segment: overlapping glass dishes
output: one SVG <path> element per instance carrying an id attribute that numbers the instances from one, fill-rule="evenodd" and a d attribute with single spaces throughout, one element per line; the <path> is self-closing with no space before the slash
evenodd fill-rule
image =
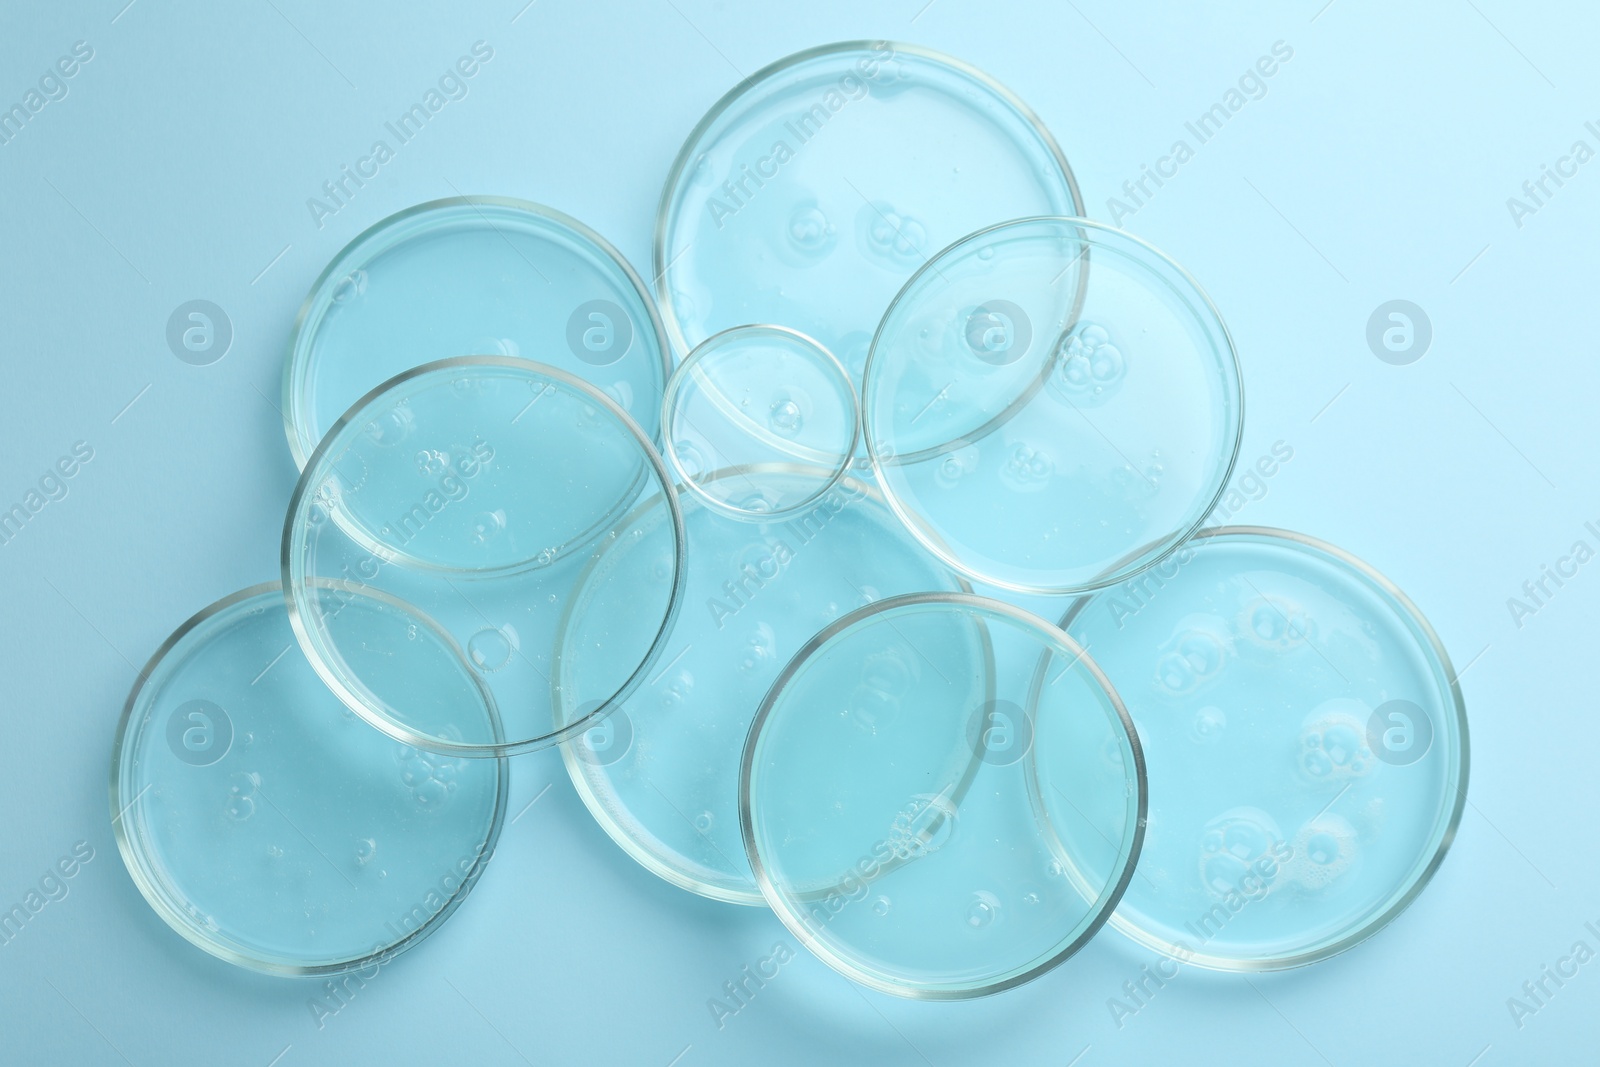
<path id="1" fill-rule="evenodd" d="M 688 137 L 671 168 L 657 214 L 652 276 L 670 339 L 684 352 L 724 329 L 755 323 L 793 327 L 828 348 L 858 380 L 873 332 L 894 292 L 939 249 L 980 228 L 1024 215 L 1083 215 L 1082 202 L 1066 158 L 1034 113 L 1010 91 L 966 63 L 912 44 L 855 40 L 803 51 L 756 71 L 715 104 Z"/>
<path id="2" fill-rule="evenodd" d="M 652 293 L 609 243 L 564 214 L 524 201 L 474 196 L 424 203 L 379 222 L 342 249 L 315 283 L 294 325 L 284 379 L 284 423 L 300 474 L 284 520 L 278 582 L 234 593 L 178 627 L 129 695 L 112 759 L 111 810 L 120 851 L 140 892 L 175 931 L 223 960 L 278 975 L 319 975 L 378 966 L 440 927 L 485 870 L 505 815 L 509 755 L 556 746 L 579 796 L 610 839 L 664 881 L 718 901 L 768 906 L 802 944 L 854 982 L 903 997 L 947 1001 L 1001 992 L 1056 968 L 1107 924 L 1141 947 L 1210 969 L 1259 972 L 1315 962 L 1366 939 L 1411 903 L 1440 866 L 1464 807 L 1469 748 L 1461 690 L 1439 640 L 1411 601 L 1367 564 L 1307 536 L 1262 528 L 1205 528 L 1240 454 L 1244 404 L 1239 362 L 1222 319 L 1193 277 L 1142 239 L 1087 219 L 1065 158 L 1033 113 L 1005 88 L 962 62 L 902 43 L 848 42 L 804 51 L 758 71 L 715 104 L 678 153 L 657 209 Z M 1008 601 L 1051 593 L 1074 597 L 1058 624 Z"/>

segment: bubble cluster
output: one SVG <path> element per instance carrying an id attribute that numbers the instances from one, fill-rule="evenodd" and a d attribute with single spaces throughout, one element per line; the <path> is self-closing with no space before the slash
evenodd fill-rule
<path id="1" fill-rule="evenodd" d="M 407 787 L 419 807 L 430 810 L 440 809 L 457 788 L 457 776 L 460 766 L 460 760 L 406 746 L 399 746 L 395 754 L 403 784 Z"/>
<path id="2" fill-rule="evenodd" d="M 1374 755 L 1368 744 L 1366 724 L 1369 712 L 1365 705 L 1353 699 L 1340 698 L 1325 702 L 1306 717 L 1300 732 L 1299 769 L 1305 776 L 1318 781 L 1343 782 L 1368 775 L 1374 766 Z"/>
<path id="3" fill-rule="evenodd" d="M 1203 624 L 1196 624 L 1178 633 L 1164 645 L 1158 654 L 1156 669 L 1156 680 L 1162 689 L 1174 696 L 1191 693 L 1220 673 L 1226 663 L 1228 644 L 1221 636 Z"/>
<path id="4" fill-rule="evenodd" d="M 793 249 L 813 259 L 820 259 L 832 250 L 837 242 L 837 230 L 815 200 L 806 200 L 796 206 L 788 220 L 786 231 L 787 241 Z"/>
<path id="5" fill-rule="evenodd" d="M 1284 839 L 1275 820 L 1263 810 L 1251 807 L 1239 807 L 1227 811 L 1208 822 L 1202 830 L 1199 869 L 1202 884 L 1211 895 L 1221 899 L 1238 892 L 1252 897 L 1270 891 L 1282 873 L 1274 852 Z"/>
<path id="6" fill-rule="evenodd" d="M 913 216 L 899 212 L 889 202 L 875 201 L 861 206 L 858 225 L 863 249 L 876 258 L 889 260 L 898 264 L 919 264 L 922 260 L 928 237 L 925 225 Z"/>
<path id="7" fill-rule="evenodd" d="M 1050 382 L 1058 396 L 1075 404 L 1102 402 L 1115 392 L 1126 377 L 1126 362 L 1119 348 L 1111 342 L 1109 333 L 1103 326 L 1085 321 L 1063 339 L 1058 349 L 1056 367 Z"/>
<path id="8" fill-rule="evenodd" d="M 1325 888 L 1352 866 L 1358 854 L 1358 833 L 1349 821 L 1335 813 L 1325 812 L 1312 820 L 1300 829 L 1293 843 L 1294 858 L 1289 873 L 1298 886 L 1305 890 L 1316 891 Z"/>
<path id="9" fill-rule="evenodd" d="M 1019 442 L 1012 450 L 1000 472 L 1001 481 L 1008 487 L 1018 492 L 1036 492 L 1046 489 L 1055 470 L 1054 462 L 1046 452 Z"/>
<path id="10" fill-rule="evenodd" d="M 1280 597 L 1255 596 L 1248 599 L 1242 610 L 1240 632 L 1258 644 L 1276 650 L 1292 649 L 1310 640 L 1313 633 L 1314 624 L 1307 611 L 1298 604 Z"/>

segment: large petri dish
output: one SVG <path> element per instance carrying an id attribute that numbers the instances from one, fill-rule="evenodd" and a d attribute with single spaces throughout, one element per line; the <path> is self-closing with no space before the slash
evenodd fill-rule
<path id="1" fill-rule="evenodd" d="M 193 944 L 231 963 L 274 975 L 312 975 L 375 970 L 437 929 L 473 888 L 494 850 L 504 817 L 508 772 L 505 761 L 442 757 L 399 744 L 352 715 L 323 685 L 298 649 L 280 587 L 274 582 L 245 589 L 208 607 L 179 627 L 150 661 L 127 700 L 113 750 L 110 787 L 112 823 L 122 857 L 137 887 L 160 917 Z M 483 698 L 452 711 L 448 731 L 472 714 L 489 733 L 497 729 L 493 708 Z M 353 597 L 344 609 L 352 615 L 383 611 L 371 598 Z"/>
<path id="2" fill-rule="evenodd" d="M 546 747 L 604 714 L 642 678 L 679 606 L 683 571 L 682 515 L 664 465 L 641 428 L 599 389 L 556 368 L 509 357 L 465 357 L 415 367 L 371 392 L 335 424 L 303 470 L 286 518 L 281 563 L 292 625 L 313 668 L 348 706 L 395 739 L 441 753 L 488 756 Z M 575 605 L 571 595 L 594 558 L 621 541 L 633 544 L 650 566 L 628 578 L 625 610 L 589 610 L 595 596 Z M 439 687 L 418 688 L 408 680 L 423 661 L 440 677 L 483 688 L 500 715 L 504 736 L 490 736 L 475 719 L 447 735 L 435 726 L 463 698 Z M 340 608 L 338 594 L 381 594 L 387 613 L 346 615 Z M 573 650 L 562 694 L 552 689 L 556 643 L 564 633 Z M 584 713 L 559 730 L 552 709 L 563 700 Z M 307 596 L 326 584 L 335 596 Z"/>
<path id="3" fill-rule="evenodd" d="M 538 360 L 594 383 L 655 436 L 661 390 L 671 364 L 659 315 L 643 282 L 612 245 L 579 221 L 543 205 L 508 198 L 472 196 L 425 202 L 383 219 L 350 242 L 323 271 L 302 304 L 293 331 L 283 379 L 283 412 L 290 451 L 301 469 L 325 433 L 350 406 L 377 385 L 406 370 L 439 359 L 473 355 L 501 355 Z"/>
<path id="4" fill-rule="evenodd" d="M 924 544 L 966 575 L 1009 590 L 1043 594 L 1076 592 L 1117 582 L 1168 555 L 1198 528 L 1220 497 L 1237 456 L 1243 427 L 1243 392 L 1235 350 L 1217 311 L 1191 277 L 1163 254 L 1131 235 L 1081 218 L 1017 219 L 971 235 L 942 252 L 904 286 L 879 325 L 863 381 L 862 418 L 867 452 L 891 506 Z"/>
<path id="5" fill-rule="evenodd" d="M 618 711 L 561 745 L 565 766 L 585 803 L 607 833 L 640 864 L 675 885 L 714 899 L 755 906 L 764 902 L 745 855 L 738 819 L 740 757 L 750 722 L 779 669 L 816 633 L 858 607 L 907 592 L 961 590 L 960 580 L 908 536 L 869 485 L 848 475 L 804 513 L 760 522 L 743 521 L 686 498 L 684 519 L 689 549 L 684 610 L 678 615 L 652 676 Z M 649 565 L 633 544 L 621 543 L 597 559 L 591 575 L 598 596 L 629 587 L 612 576 Z M 747 477 L 778 491 L 814 485 L 821 471 L 791 465 L 721 472 L 721 479 L 743 484 Z M 966 666 L 974 666 L 982 649 L 970 646 Z"/>
<path id="6" fill-rule="evenodd" d="M 1139 869 L 1111 923 L 1134 940 L 1176 959 L 1219 970 L 1260 972 L 1311 963 L 1347 949 L 1382 928 L 1415 898 L 1439 866 L 1464 808 L 1468 769 L 1468 737 L 1463 702 L 1447 655 L 1423 616 L 1395 586 L 1360 560 L 1304 535 L 1264 528 L 1232 527 L 1206 531 L 1169 560 L 1136 578 L 1076 601 L 1062 625 L 1092 654 L 1121 693 L 1145 744 L 1152 784 L 1149 825 Z"/>
<path id="7" fill-rule="evenodd" d="M 859 380 L 872 332 L 897 289 L 937 251 L 964 235 L 1002 220 L 1033 215 L 1081 215 L 1084 209 L 1071 172 L 1055 140 L 1022 101 L 982 72 L 952 58 L 910 44 L 854 40 L 815 48 L 782 59 L 751 75 L 718 101 L 687 138 L 668 176 L 657 215 L 653 272 L 668 335 L 683 353 L 727 328 L 756 322 L 787 326 L 818 340 Z"/>
<path id="8" fill-rule="evenodd" d="M 848 615 L 821 632 L 790 661 L 758 709 L 742 758 L 740 820 L 746 849 L 765 899 L 795 936 L 840 973 L 879 991 L 920 999 L 961 999 L 998 992 L 1039 976 L 1076 952 L 1104 924 L 1131 877 L 1140 849 L 1146 802 L 1142 756 L 1126 712 L 1091 660 L 1060 630 L 1017 608 L 966 593 L 935 593 L 889 598 Z M 1031 692 L 1036 672 L 1047 680 Z"/>

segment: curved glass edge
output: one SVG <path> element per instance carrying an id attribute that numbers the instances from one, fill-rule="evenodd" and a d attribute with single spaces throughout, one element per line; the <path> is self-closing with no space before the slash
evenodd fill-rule
<path id="1" fill-rule="evenodd" d="M 754 882 L 748 890 L 696 880 L 661 860 L 657 854 L 646 848 L 616 820 L 591 786 L 583 761 L 575 753 L 571 743 L 578 735 L 568 735 L 559 745 L 563 763 L 578 795 L 597 823 L 618 846 L 641 866 L 666 882 L 696 895 L 721 902 L 743 906 L 766 907 L 768 902 Z M 972 587 L 960 573 L 951 571 L 948 576 L 962 594 L 972 594 Z M 861 480 L 861 492 L 882 505 L 882 494 L 874 485 Z M 977 768 L 974 764 L 965 779 L 958 784 L 957 799 L 964 795 Z M 984 652 L 992 671 L 992 652 L 986 648 Z M 590 721 L 584 729 L 596 725 Z M 809 641 L 802 651 L 811 648 Z"/>
<path id="2" fill-rule="evenodd" d="M 883 466 L 894 457 L 892 450 L 882 455 L 871 431 L 867 387 L 885 325 L 902 300 L 945 257 L 961 247 L 1008 228 L 1039 222 L 1052 222 L 1111 235 L 1129 241 L 1167 264 L 1200 300 L 1196 311 L 1204 311 L 1220 334 L 1227 357 L 1222 366 L 1231 372 L 1236 411 L 1227 463 L 1220 473 L 1214 493 L 1191 524 L 1160 543 L 1164 547 L 1154 555 L 1126 557 L 1120 567 L 1109 568 L 1090 580 L 1066 586 L 1036 586 L 979 573 L 955 560 L 953 551 L 910 512 L 892 491 L 884 490 L 889 506 L 918 540 L 946 564 L 972 578 L 1001 589 L 1022 594 L 1052 596 L 1085 594 L 1118 583 L 1164 561 L 1201 532 L 1207 519 L 1222 500 L 1235 469 L 1242 446 L 1245 422 L 1245 398 L 1242 369 L 1231 334 L 1217 307 L 1199 282 L 1180 264 L 1148 242 L 1124 230 L 1083 217 L 1031 216 L 998 223 L 960 238 L 928 259 L 904 284 L 889 305 L 875 330 L 863 375 L 861 402 L 862 434 L 874 479 L 884 484 Z M 1086 269 L 1073 319 L 1085 298 L 1088 273 Z M 986 434 L 1003 420 L 997 418 L 982 430 Z M 1002 417 L 1017 408 L 1015 402 Z M 926 451 L 905 458 L 922 457 Z"/>
<path id="3" fill-rule="evenodd" d="M 969 593 L 917 593 L 883 599 L 845 615 L 814 636 L 794 655 L 772 684 L 751 725 L 742 753 L 739 782 L 739 817 L 742 840 L 763 898 L 787 929 L 818 958 L 853 981 L 879 992 L 919 1001 L 943 1002 L 975 999 L 1011 990 L 1047 973 L 1080 951 L 1110 920 L 1134 874 L 1143 843 L 1148 813 L 1148 785 L 1142 747 L 1132 722 L 1118 694 L 1088 654 L 1063 629 L 1027 611 L 998 600 Z M 1116 712 L 1131 750 L 1136 776 L 1136 821 L 1119 878 L 1102 892 L 1100 904 L 1073 940 L 1049 957 L 1023 970 L 1010 972 L 982 985 L 907 985 L 884 979 L 835 953 L 794 917 L 761 861 L 757 846 L 750 796 L 751 780 L 759 733 L 784 686 L 815 651 L 834 636 L 876 614 L 918 604 L 945 604 L 996 614 L 1048 635 L 1079 661 L 1087 665 Z M 953 798 L 958 806 L 975 777 L 981 760 L 974 758 Z M 992 687 L 993 659 L 989 663 Z"/>
<path id="4" fill-rule="evenodd" d="M 1465 807 L 1470 768 L 1470 744 L 1465 704 L 1456 671 L 1439 637 L 1418 607 L 1397 585 L 1362 559 L 1330 543 L 1298 532 L 1274 527 L 1239 525 L 1205 529 L 1194 536 L 1193 542 L 1219 538 L 1253 539 L 1285 542 L 1297 548 L 1311 550 L 1349 568 L 1393 602 L 1432 655 L 1436 681 L 1441 682 L 1441 695 L 1453 710 L 1458 757 L 1452 769 L 1451 788 L 1455 794 L 1447 816 L 1436 833 L 1437 844 L 1421 869 L 1415 871 L 1403 890 L 1359 928 L 1342 937 L 1295 954 L 1263 960 L 1243 960 L 1190 951 L 1147 932 L 1120 915 L 1112 916 L 1111 926 L 1139 945 L 1203 969 L 1227 973 L 1262 973 L 1294 969 L 1322 961 L 1349 950 L 1383 929 L 1411 904 L 1430 883 L 1453 842 Z M 1093 594 L 1082 596 L 1069 607 L 1060 624 L 1064 631 L 1093 600 Z"/>
<path id="5" fill-rule="evenodd" d="M 307 343 L 325 285 L 348 260 L 388 230 L 419 215 L 460 206 L 493 207 L 522 211 L 573 233 L 614 262 L 638 296 L 649 317 L 661 361 L 662 383 L 671 373 L 674 362 L 662 316 L 650 289 L 624 256 L 600 234 L 576 218 L 545 205 L 516 198 L 487 195 L 465 195 L 427 201 L 396 212 L 367 227 L 340 249 L 311 285 L 296 314 L 288 342 L 281 379 L 281 412 L 290 452 L 298 470 L 304 470 L 318 442 L 303 434 L 295 414 L 301 409 L 296 371 L 302 368 L 301 349 Z"/>
<path id="6" fill-rule="evenodd" d="M 689 352 L 669 376 L 663 390 L 660 421 L 664 456 L 680 488 L 687 488 L 700 503 L 725 516 L 753 521 L 765 522 L 792 516 L 809 507 L 835 487 L 850 472 L 862 432 L 862 415 L 860 397 L 846 369 L 827 347 L 803 332 L 784 326 L 765 324 L 748 324 L 728 328 L 710 336 Z M 817 362 L 843 385 L 843 393 L 850 398 L 851 435 L 848 444 L 840 453 L 838 463 L 811 494 L 783 508 L 760 513 L 736 507 L 711 495 L 684 469 L 671 440 L 670 421 L 678 395 L 686 379 L 701 358 L 745 337 L 775 333 L 797 343 L 818 358 Z"/>
<path id="7" fill-rule="evenodd" d="M 981 86 L 1020 115 L 1058 165 L 1076 212 L 1083 214 L 1085 207 L 1074 173 L 1055 139 L 1035 112 L 1020 97 L 979 68 L 947 54 L 913 44 L 883 40 L 857 39 L 816 46 L 778 59 L 741 80 L 716 101 L 687 136 L 669 170 L 657 208 L 653 240 L 652 269 L 661 318 L 675 351 L 687 353 L 691 350 L 672 306 L 667 272 L 673 262 L 668 260 L 666 246 L 674 194 L 690 162 L 696 145 L 733 105 L 762 81 L 817 58 L 846 52 L 871 51 L 883 45 L 895 52 L 942 64 Z"/>
<path id="8" fill-rule="evenodd" d="M 280 576 L 291 625 L 299 645 L 317 674 L 346 707 L 391 738 L 425 751 L 452 756 L 487 758 L 543 750 L 581 733 L 604 718 L 632 694 L 660 656 L 664 640 L 681 609 L 686 581 L 686 536 L 680 503 L 666 464 L 636 422 L 605 393 L 572 374 L 536 361 L 506 356 L 462 356 L 434 361 L 404 371 L 370 390 L 337 420 L 310 456 L 290 498 L 280 544 Z M 661 485 L 674 531 L 673 577 L 666 614 L 645 658 L 617 691 L 580 720 L 536 737 L 501 739 L 492 744 L 457 743 L 414 730 L 374 705 L 376 697 L 365 697 L 327 663 L 295 597 L 291 565 L 299 522 L 311 494 L 311 475 L 346 427 L 358 419 L 367 405 L 392 388 L 417 377 L 458 368 L 491 366 L 517 369 L 552 378 L 580 391 L 618 420 L 636 438 Z M 458 658 L 493 711 L 499 737 L 499 715 L 492 693 L 470 665 L 464 650 L 421 609 L 370 588 L 362 593 L 386 600 L 434 630 Z"/>
<path id="9" fill-rule="evenodd" d="M 162 661 L 180 642 L 208 620 L 246 601 L 283 592 L 279 582 L 265 582 L 237 591 L 201 609 L 173 631 L 144 665 L 124 704 L 112 747 L 109 789 L 111 824 L 123 863 L 140 894 L 167 925 L 196 947 L 226 962 L 261 973 L 283 977 L 319 977 L 341 974 L 385 963 L 424 940 L 449 918 L 477 883 L 496 850 L 503 827 L 509 792 L 509 766 L 505 759 L 498 760 L 495 811 L 473 864 L 441 909 L 425 923 L 401 939 L 362 956 L 320 965 L 297 965 L 229 949 L 215 939 L 203 936 L 169 898 L 164 881 L 145 861 L 125 825 L 141 794 L 125 800 L 123 760 L 139 733 L 132 728 L 141 695 Z"/>

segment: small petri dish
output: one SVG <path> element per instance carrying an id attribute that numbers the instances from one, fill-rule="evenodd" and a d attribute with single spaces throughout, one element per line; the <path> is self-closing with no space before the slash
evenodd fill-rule
<path id="1" fill-rule="evenodd" d="M 918 999 L 962 999 L 997 992 L 1037 977 L 1075 953 L 1105 923 L 1131 877 L 1140 849 L 1146 803 L 1143 765 L 1136 737 L 1116 695 L 1081 649 L 1051 624 L 1000 602 L 959 592 L 891 597 L 844 617 L 817 635 L 780 673 L 756 714 L 742 758 L 740 819 L 746 850 L 765 899 L 795 936 L 840 973 L 880 991 Z M 1066 835 L 1044 829 L 1054 821 L 1073 827 Z M 1034 692 L 1030 687 L 1036 672 L 1048 680 Z M 1064 854 L 1063 840 L 1081 847 Z"/>
<path id="2" fill-rule="evenodd" d="M 876 334 L 863 383 L 862 414 L 866 450 L 891 505 L 922 543 L 966 575 L 1012 591 L 1042 594 L 1078 592 L 1114 583 L 1164 558 L 1195 531 L 1219 500 L 1239 451 L 1243 422 L 1243 391 L 1235 350 L 1217 311 L 1191 277 L 1159 251 L 1126 233 L 1084 219 L 1032 218 L 1005 223 L 963 238 L 916 273 L 890 306 Z"/>
<path id="3" fill-rule="evenodd" d="M 955 59 L 916 46 L 884 41 L 850 41 L 814 48 L 777 61 L 744 80 L 715 104 L 688 137 L 668 175 L 657 216 L 653 271 L 668 335 L 683 353 L 725 329 L 756 321 L 790 327 L 818 340 L 859 380 L 873 330 L 896 291 L 938 249 L 975 230 L 1005 219 L 1036 215 L 1082 215 L 1084 208 L 1068 164 L 1051 135 L 1022 101 L 985 74 Z"/>
<path id="4" fill-rule="evenodd" d="M 1180 961 L 1227 972 L 1276 970 L 1315 962 L 1345 950 L 1384 927 L 1415 898 L 1436 871 L 1453 838 L 1466 798 L 1469 739 L 1463 703 L 1448 656 L 1416 607 L 1386 578 L 1337 548 L 1293 532 L 1233 526 L 1207 531 L 1155 569 L 1075 602 L 1062 625 L 1093 655 L 1123 696 L 1145 745 L 1152 783 L 1149 825 L 1138 872 L 1111 922 L 1129 938 Z"/>
<path id="5" fill-rule="evenodd" d="M 812 339 L 787 328 L 755 325 L 733 328 L 711 337 L 691 352 L 672 374 L 666 385 L 661 417 L 666 458 L 683 485 L 711 507 L 726 514 L 760 518 L 794 514 L 810 506 L 836 485 L 851 463 L 859 432 L 859 410 L 853 382 L 838 361 Z M 768 470 L 779 475 L 771 481 L 762 476 Z"/>
<path id="6" fill-rule="evenodd" d="M 690 497 L 683 503 L 689 553 L 684 605 L 663 647 L 661 665 L 628 701 L 602 721 L 561 744 L 562 757 L 579 794 L 604 830 L 641 865 L 677 886 L 713 899 L 748 905 L 764 904 L 744 850 L 739 828 L 739 764 L 750 722 L 779 669 L 816 633 L 853 610 L 897 594 L 931 590 L 960 591 L 963 583 L 908 536 L 871 486 L 848 474 L 804 513 L 755 523 L 730 517 Z M 630 585 L 616 577 L 649 565 L 633 543 L 620 543 L 597 560 L 590 575 L 598 596 Z M 815 485 L 819 471 L 788 466 L 724 472 L 723 478 L 741 482 L 748 476 L 781 490 L 788 478 L 803 486 Z M 979 662 L 981 647 L 968 646 L 969 667 Z M 557 657 L 558 682 L 569 656 Z"/>
<path id="7" fill-rule="evenodd" d="M 334 425 L 300 475 L 285 522 L 281 564 L 292 624 L 311 665 L 346 705 L 396 740 L 444 754 L 490 756 L 547 747 L 561 739 L 552 710 L 561 699 L 599 718 L 637 683 L 653 660 L 682 598 L 683 553 L 682 516 L 665 466 L 640 427 L 596 387 L 554 367 L 506 357 L 464 357 L 415 367 L 372 391 Z M 592 559 L 618 541 L 633 544 L 649 567 L 629 577 L 625 610 L 593 611 L 571 597 Z M 416 685 L 412 676 L 428 663 L 440 679 L 461 679 L 485 690 L 503 722 L 503 735 L 490 735 L 476 717 L 444 732 L 450 708 L 471 709 L 460 695 Z M 566 676 L 572 692 L 551 690 L 556 641 L 564 632 L 579 652 Z M 343 593 L 380 595 L 387 613 L 345 614 L 338 600 Z M 336 595 L 308 595 L 327 585 Z M 582 716 L 567 728 L 585 728 Z"/>
<path id="8" fill-rule="evenodd" d="M 661 389 L 671 363 L 660 318 L 642 280 L 606 240 L 577 220 L 543 205 L 508 198 L 472 196 L 425 202 L 386 218 L 356 237 L 329 263 L 303 302 L 292 333 L 283 381 L 283 410 L 290 451 L 300 468 L 338 418 L 369 390 L 405 370 L 440 359 L 472 355 L 500 355 L 537 360 L 574 374 L 603 390 L 655 437 Z"/>
<path id="9" fill-rule="evenodd" d="M 118 728 L 111 766 L 110 799 L 113 829 L 127 870 L 150 905 L 173 929 L 203 950 L 238 966 L 277 975 L 322 975 L 354 970 L 368 975 L 436 930 L 470 892 L 492 855 L 502 826 L 509 774 L 505 761 L 442 757 L 399 744 L 350 714 L 320 681 L 297 647 L 278 583 L 248 588 L 211 605 L 180 626 L 154 655 L 130 694 Z M 484 732 L 498 729 L 492 706 L 480 698 L 451 711 L 452 724 L 476 715 Z M 358 596 L 345 601 L 350 615 L 383 611 L 375 600 Z"/>

